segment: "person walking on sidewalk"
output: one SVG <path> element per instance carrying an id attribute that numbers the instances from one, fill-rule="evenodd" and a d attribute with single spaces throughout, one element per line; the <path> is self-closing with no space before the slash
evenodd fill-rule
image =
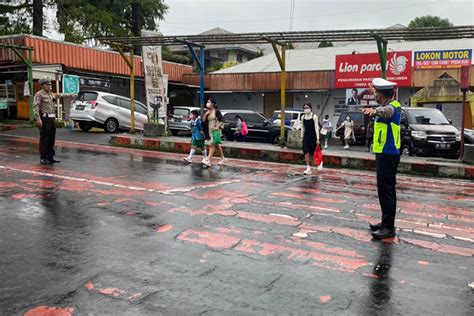
<path id="1" fill-rule="evenodd" d="M 183 159 L 188 163 L 191 163 L 194 155 L 197 149 L 201 149 L 204 158 L 208 157 L 207 156 L 207 151 L 205 145 L 205 136 L 204 134 L 202 120 L 197 110 L 193 110 L 191 113 L 191 118 L 192 132 L 191 143 L 192 143 L 190 152 L 188 156 Z"/>
<path id="2" fill-rule="evenodd" d="M 381 78 L 377 78 L 372 81 L 369 92 L 374 94 L 379 107 L 374 109 L 370 108 L 365 108 L 361 111 L 367 115 L 376 116 L 374 124 L 373 141 L 373 151 L 376 155 L 377 186 L 379 201 L 382 213 L 382 219 L 380 223 L 370 225 L 370 229 L 373 231 L 372 236 L 376 239 L 383 239 L 395 236 L 396 232 L 395 226 L 396 206 L 396 176 L 397 170 L 400 160 L 400 134 L 401 106 L 399 102 L 392 99 L 396 83 Z"/>
<path id="3" fill-rule="evenodd" d="M 39 144 L 40 158 L 40 163 L 44 165 L 61 162 L 58 160 L 54 159 L 55 151 L 54 151 L 56 131 L 56 107 L 54 103 L 54 100 L 61 97 L 75 97 L 77 94 L 71 94 L 53 93 L 51 79 L 48 77 L 44 77 L 39 80 L 39 84 L 41 85 L 41 90 L 36 93 L 34 97 L 33 109 L 35 124 L 40 130 L 40 140 Z"/>
<path id="4" fill-rule="evenodd" d="M 321 132 L 321 134 L 323 137 L 325 142 L 324 147 L 326 150 L 328 147 L 328 141 L 331 139 L 332 135 L 332 125 L 328 115 L 326 114 L 323 120 Z"/>
<path id="5" fill-rule="evenodd" d="M 320 142 L 319 134 L 319 125 L 318 118 L 312 111 L 312 107 L 311 103 L 305 103 L 303 106 L 304 112 L 302 127 L 301 132 L 301 136 L 303 140 L 303 151 L 307 168 L 304 172 L 305 175 L 311 175 L 311 159 L 313 156 L 317 146 Z"/>
<path id="6" fill-rule="evenodd" d="M 342 128 L 344 127 L 344 142 L 345 144 L 344 149 L 349 149 L 349 142 L 352 137 L 353 139 L 354 127 L 354 123 L 349 115 L 347 115 L 345 121 L 341 123 L 341 125 L 335 130 L 337 131 Z"/>
<path id="7" fill-rule="evenodd" d="M 222 113 L 218 109 L 216 101 L 214 99 L 210 98 L 207 102 L 206 106 L 208 110 L 202 118 L 203 122 L 207 122 L 208 127 L 209 131 L 210 141 L 209 152 L 208 156 L 202 162 L 205 167 L 211 167 L 212 165 L 211 160 L 217 148 L 220 154 L 221 159 L 218 164 L 221 165 L 225 164 L 227 161 L 225 158 L 221 144 L 222 144 L 222 130 L 224 126 L 224 119 Z"/>

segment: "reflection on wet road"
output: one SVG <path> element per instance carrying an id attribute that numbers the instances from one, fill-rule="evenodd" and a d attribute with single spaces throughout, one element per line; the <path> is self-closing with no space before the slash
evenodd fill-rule
<path id="1" fill-rule="evenodd" d="M 38 165 L 37 145 L 24 140 L 0 137 L 0 264 L 1 270 L 0 315 L 18 314 L 41 315 L 45 311 L 79 315 L 231 314 L 382 314 L 408 314 L 461 315 L 470 314 L 474 307 L 474 292 L 466 285 L 474 280 L 474 183 L 454 180 L 399 176 L 398 192 L 400 209 L 397 216 L 398 237 L 380 243 L 372 241 L 366 226 L 379 218 L 374 173 L 368 172 L 329 169 L 311 179 L 301 176 L 303 168 L 290 165 L 234 160 L 227 167 L 204 169 L 198 164 L 184 165 L 179 155 L 62 142 L 56 153 L 62 162 L 53 166 Z"/>

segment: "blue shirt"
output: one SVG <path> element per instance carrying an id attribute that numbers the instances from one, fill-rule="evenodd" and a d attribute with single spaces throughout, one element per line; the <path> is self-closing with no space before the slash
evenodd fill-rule
<path id="1" fill-rule="evenodd" d="M 200 140 L 204 139 L 203 129 L 201 117 L 198 117 L 196 120 L 191 122 L 192 128 L 192 140 Z"/>

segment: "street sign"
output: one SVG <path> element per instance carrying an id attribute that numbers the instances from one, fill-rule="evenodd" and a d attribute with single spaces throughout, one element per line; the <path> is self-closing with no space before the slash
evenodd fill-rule
<path id="1" fill-rule="evenodd" d="M 78 94 L 79 92 L 79 78 L 78 76 L 70 75 L 63 75 L 63 93 L 71 93 Z"/>
<path id="2" fill-rule="evenodd" d="M 0 110 L 6 110 L 8 105 L 7 102 L 0 102 Z"/>

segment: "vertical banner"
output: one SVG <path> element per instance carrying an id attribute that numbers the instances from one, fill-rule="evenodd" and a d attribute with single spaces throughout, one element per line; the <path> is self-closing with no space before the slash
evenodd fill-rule
<path id="1" fill-rule="evenodd" d="M 164 125 L 165 123 L 167 108 L 165 100 L 166 95 L 164 87 L 161 46 L 142 46 L 142 55 L 145 78 L 145 82 L 146 100 L 149 113 L 149 116 L 153 122 Z"/>

